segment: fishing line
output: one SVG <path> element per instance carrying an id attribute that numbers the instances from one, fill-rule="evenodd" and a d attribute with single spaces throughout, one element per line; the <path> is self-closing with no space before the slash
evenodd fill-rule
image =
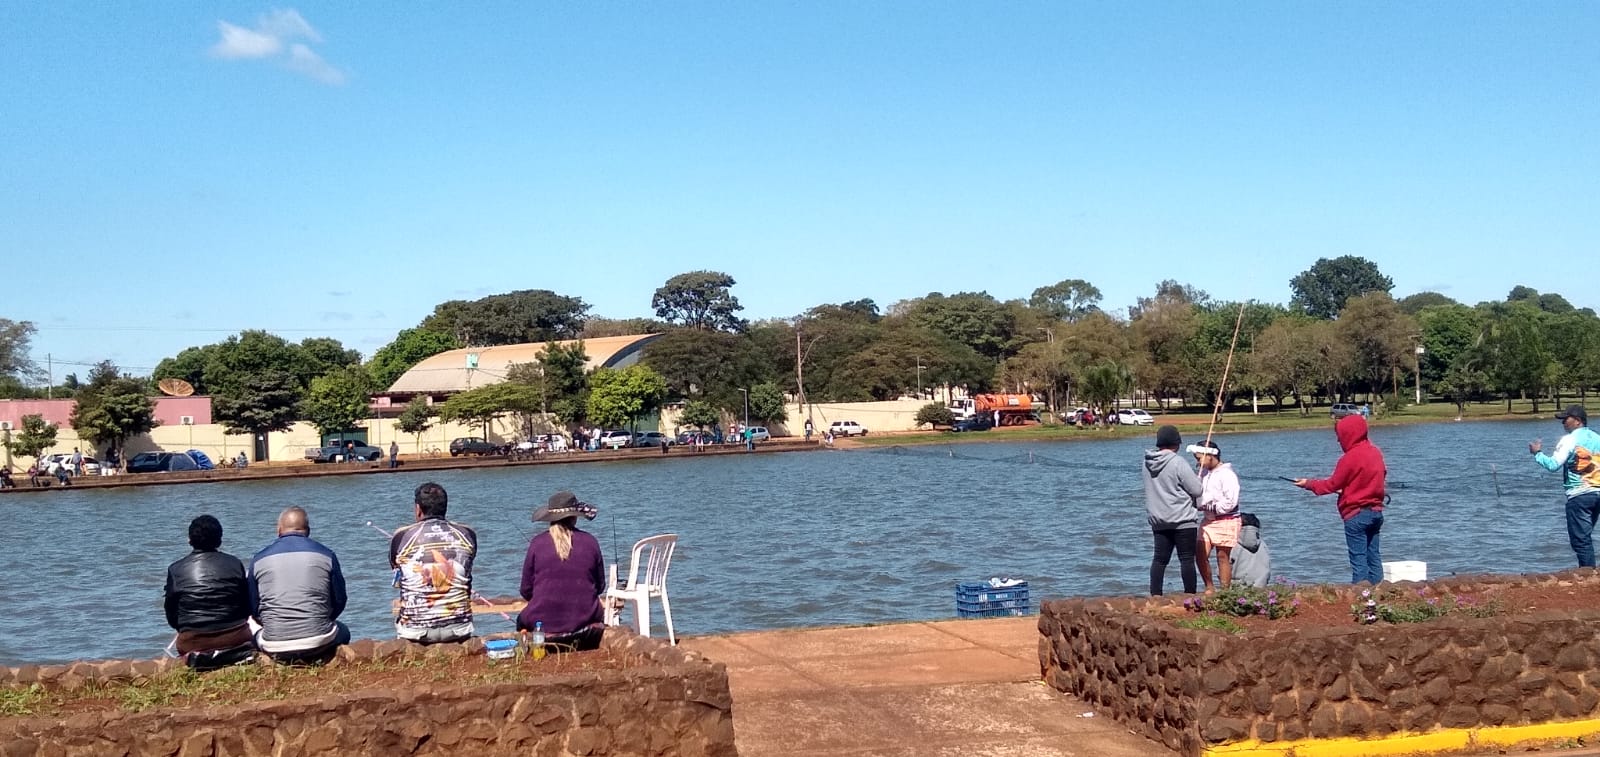
<path id="1" fill-rule="evenodd" d="M 504 618 L 515 625 L 516 621 L 504 611 L 496 609 L 496 605 L 475 590 L 469 590 L 473 599 L 478 601 Z M 377 526 L 369 519 L 365 524 L 387 537 L 393 539 L 393 534 Z"/>
<path id="2" fill-rule="evenodd" d="M 1205 439 L 1206 446 L 1210 445 L 1214 428 L 1221 414 L 1221 406 L 1231 368 L 1243 316 L 1245 311 L 1246 303 L 1241 301 L 1226 361 L 1224 370 Z"/>

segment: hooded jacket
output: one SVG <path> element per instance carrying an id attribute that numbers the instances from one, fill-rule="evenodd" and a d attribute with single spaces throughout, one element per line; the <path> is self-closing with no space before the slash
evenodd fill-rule
<path id="1" fill-rule="evenodd" d="M 1305 487 L 1318 496 L 1339 492 L 1337 506 L 1342 519 L 1348 520 L 1354 517 L 1364 508 L 1381 512 L 1386 494 L 1386 466 L 1381 450 L 1368 440 L 1367 422 L 1359 416 L 1346 416 L 1338 421 L 1335 428 L 1336 434 L 1344 453 L 1338 461 L 1332 475 L 1325 479 L 1308 480 Z"/>
<path id="2" fill-rule="evenodd" d="M 1232 581 L 1262 589 L 1269 583 L 1270 571 L 1270 551 L 1261 539 L 1259 526 L 1254 525 L 1245 525 L 1241 527 L 1236 548 L 1231 551 L 1232 569 Z"/>
<path id="3" fill-rule="evenodd" d="M 1237 517 L 1239 504 L 1240 491 L 1239 478 L 1230 463 L 1220 463 L 1217 467 L 1199 474 L 1203 492 L 1198 504 L 1199 508 L 1208 520 Z"/>
<path id="4" fill-rule="evenodd" d="M 1158 449 L 1146 451 L 1144 458 L 1145 473 L 1144 492 L 1149 524 L 1153 530 L 1161 530 L 1197 526 L 1201 517 L 1195 503 L 1203 491 L 1200 480 L 1192 468 L 1171 450 Z"/>

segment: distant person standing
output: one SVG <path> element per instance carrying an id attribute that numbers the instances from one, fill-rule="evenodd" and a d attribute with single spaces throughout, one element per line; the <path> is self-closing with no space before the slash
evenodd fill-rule
<path id="1" fill-rule="evenodd" d="M 1366 420 L 1357 414 L 1340 418 L 1335 427 L 1336 436 L 1344 453 L 1337 462 L 1331 477 L 1324 479 L 1296 479 L 1293 484 L 1320 496 L 1338 491 L 1337 507 L 1343 522 L 1352 574 L 1352 583 L 1368 582 L 1376 586 L 1383 578 L 1380 548 L 1380 534 L 1384 519 L 1383 513 L 1386 496 L 1386 465 L 1380 449 L 1368 440 L 1368 428 Z"/>
<path id="2" fill-rule="evenodd" d="M 399 463 L 399 450 L 397 442 L 398 441 L 392 440 L 389 450 L 389 467 L 392 469 L 397 468 Z"/>
<path id="3" fill-rule="evenodd" d="M 814 428 L 812 420 L 808 418 L 804 423 L 804 439 L 808 444 L 814 432 Z"/>
<path id="4" fill-rule="evenodd" d="M 1195 502 L 1203 495 L 1202 484 L 1194 470 L 1175 453 L 1181 445 L 1181 437 L 1177 427 L 1163 424 L 1156 433 L 1156 449 L 1147 451 L 1144 456 L 1144 491 L 1148 522 L 1153 533 L 1154 549 L 1150 570 L 1150 595 L 1163 595 L 1164 575 L 1173 553 L 1177 551 L 1181 579 L 1186 593 L 1195 594 L 1197 589 L 1195 554 L 1200 514 Z"/>
<path id="5" fill-rule="evenodd" d="M 72 473 L 75 476 L 82 476 L 84 472 L 84 457 L 79 448 L 75 447 L 71 457 Z"/>
<path id="6" fill-rule="evenodd" d="M 1536 463 L 1549 472 L 1563 472 L 1566 501 L 1566 518 L 1569 541 L 1580 567 L 1592 567 L 1596 564 L 1592 536 L 1593 529 L 1600 514 L 1600 466 L 1593 457 L 1600 452 L 1600 435 L 1587 427 L 1586 409 L 1580 405 L 1573 405 L 1556 414 L 1566 433 L 1558 442 L 1554 451 L 1548 455 L 1542 451 L 1542 440 L 1535 440 L 1528 445 Z"/>

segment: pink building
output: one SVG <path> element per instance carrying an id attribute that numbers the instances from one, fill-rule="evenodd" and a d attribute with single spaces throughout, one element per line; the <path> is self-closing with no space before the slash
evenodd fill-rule
<path id="1" fill-rule="evenodd" d="M 40 400 L 14 400 L 0 400 L 0 425 L 8 425 L 12 429 L 21 429 L 23 416 L 40 415 L 47 422 L 66 428 L 77 401 L 70 399 Z M 212 423 L 212 404 L 210 396 L 192 396 L 188 397 L 155 397 L 154 417 L 162 426 L 191 425 L 204 425 Z"/>

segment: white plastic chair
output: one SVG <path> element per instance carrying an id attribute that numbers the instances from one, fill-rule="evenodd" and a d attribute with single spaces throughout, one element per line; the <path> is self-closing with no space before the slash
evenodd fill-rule
<path id="1" fill-rule="evenodd" d="M 616 562 L 609 566 L 608 587 L 601 597 L 605 612 L 604 623 L 614 626 L 620 624 L 620 613 L 626 603 L 632 602 L 638 631 L 641 636 L 650 636 L 650 598 L 659 597 L 670 643 L 675 645 L 676 641 L 666 584 L 667 575 L 676 541 L 676 534 L 662 534 L 640 540 L 633 546 L 628 579 L 625 585 L 618 585 Z M 642 566 L 644 575 L 640 575 Z"/>

